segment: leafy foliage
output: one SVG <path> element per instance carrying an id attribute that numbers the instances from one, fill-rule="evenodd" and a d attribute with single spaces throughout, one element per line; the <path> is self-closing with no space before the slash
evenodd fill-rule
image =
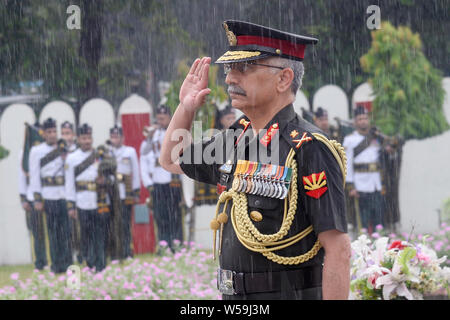
<path id="1" fill-rule="evenodd" d="M 369 81 L 376 97 L 373 103 L 373 112 L 376 125 L 385 133 L 389 135 L 399 135 L 407 139 L 421 139 L 433 136 L 441 133 L 449 128 L 442 110 L 444 95 L 441 73 L 432 66 L 423 54 L 420 36 L 411 32 L 407 27 L 394 27 L 388 22 L 384 22 L 380 30 L 372 31 L 372 45 L 369 51 L 360 60 L 363 70 L 369 74 Z"/>

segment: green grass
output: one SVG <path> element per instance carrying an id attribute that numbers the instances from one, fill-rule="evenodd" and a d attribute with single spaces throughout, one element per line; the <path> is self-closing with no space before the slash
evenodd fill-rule
<path id="1" fill-rule="evenodd" d="M 10 265 L 0 266 L 0 288 L 7 286 L 13 285 L 14 281 L 10 278 L 11 274 L 16 273 L 20 273 L 20 279 L 26 279 L 31 277 L 35 268 L 33 264 L 28 264 L 24 265 Z M 154 254 L 141 254 L 139 255 L 135 255 L 135 257 L 142 261 L 150 262 L 157 256 Z M 85 262 L 82 266 L 82 267 L 86 266 Z"/>

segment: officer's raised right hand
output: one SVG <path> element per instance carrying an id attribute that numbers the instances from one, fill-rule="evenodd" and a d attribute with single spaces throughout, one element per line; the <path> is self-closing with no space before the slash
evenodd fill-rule
<path id="1" fill-rule="evenodd" d="M 201 59 L 197 58 L 194 62 L 180 89 L 179 97 L 180 105 L 184 107 L 186 111 L 190 112 L 195 113 L 200 106 L 204 104 L 206 97 L 211 91 L 208 87 L 208 76 L 209 68 L 211 61 L 211 57 L 204 57 Z"/>

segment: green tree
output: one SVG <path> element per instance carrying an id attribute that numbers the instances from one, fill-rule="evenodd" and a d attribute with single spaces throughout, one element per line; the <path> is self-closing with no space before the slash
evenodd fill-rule
<path id="1" fill-rule="evenodd" d="M 443 113 L 443 107 L 444 91 L 442 87 L 442 79 L 441 72 L 435 69 L 425 57 L 422 51 L 422 45 L 419 34 L 411 32 L 410 28 L 401 26 L 396 28 L 388 22 L 383 22 L 380 30 L 372 31 L 372 44 L 370 49 L 360 60 L 362 69 L 370 75 L 368 81 L 372 87 L 376 98 L 373 102 L 373 112 L 376 125 L 387 135 L 399 135 L 406 139 L 421 139 L 436 135 L 441 133 L 449 128 Z"/>

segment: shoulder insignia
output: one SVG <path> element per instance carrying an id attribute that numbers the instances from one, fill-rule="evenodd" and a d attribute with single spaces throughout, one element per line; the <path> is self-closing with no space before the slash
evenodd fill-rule
<path id="1" fill-rule="evenodd" d="M 325 172 L 326 171 L 323 171 L 319 173 L 314 173 L 308 176 L 303 176 L 303 179 L 304 189 L 307 190 L 306 194 L 311 197 L 318 199 L 327 191 L 327 186 L 326 188 L 327 180 Z"/>
<path id="2" fill-rule="evenodd" d="M 304 132 L 301 138 L 299 139 L 293 139 L 292 142 L 294 142 L 296 144 L 295 147 L 297 149 L 299 149 L 304 142 L 311 141 L 312 139 L 311 137 L 307 136 L 307 132 Z"/>
<path id="3" fill-rule="evenodd" d="M 297 137 L 299 133 L 298 131 L 294 129 L 294 130 L 291 131 L 290 136 L 293 138 Z"/>
<path id="4" fill-rule="evenodd" d="M 299 152 L 304 145 L 308 142 L 314 141 L 315 138 L 308 129 L 303 126 L 299 123 L 292 121 L 286 125 L 284 129 L 280 132 L 283 137 L 289 144 L 293 148 L 295 152 Z"/>

